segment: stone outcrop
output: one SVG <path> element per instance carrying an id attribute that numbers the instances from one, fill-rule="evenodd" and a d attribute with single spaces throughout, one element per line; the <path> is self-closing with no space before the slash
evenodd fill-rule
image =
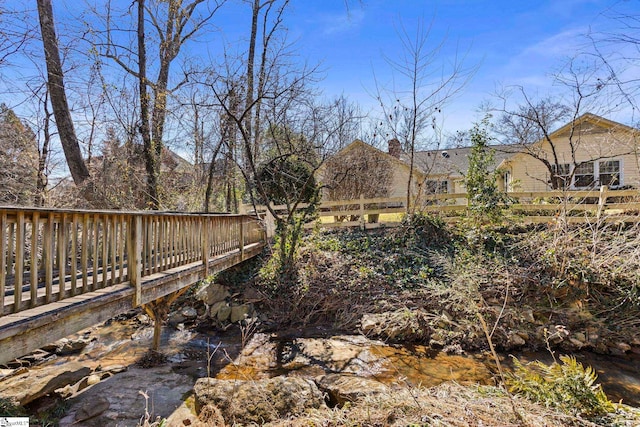
<path id="1" fill-rule="evenodd" d="M 181 406 L 185 395 L 191 392 L 194 382 L 191 377 L 174 373 L 169 365 L 145 369 L 131 367 L 126 371 L 108 378 L 90 387 L 68 400 L 69 406 L 67 414 L 60 422 L 61 427 L 69 426 L 78 427 L 129 426 L 140 425 L 141 416 L 145 413 L 145 406 L 150 414 L 150 423 L 158 417 L 166 418 L 170 416 L 177 408 Z M 146 393 L 148 397 L 147 402 L 142 393 Z M 95 408 L 89 408 L 95 402 Z"/>
<path id="2" fill-rule="evenodd" d="M 217 407 L 228 424 L 248 424 L 255 423 L 260 425 L 290 415 L 298 415 L 311 408 L 318 408 L 324 405 L 323 395 L 313 381 L 296 377 L 280 377 L 251 381 L 229 380 L 222 380 L 211 378 L 203 378 L 198 380 L 194 388 L 196 400 L 196 410 L 202 414 L 204 408 Z"/>
<path id="3" fill-rule="evenodd" d="M 338 374 L 328 374 L 317 378 L 316 383 L 319 389 L 328 395 L 331 403 L 341 406 L 348 402 L 354 402 L 359 398 L 368 394 L 384 392 L 389 390 L 388 386 L 373 378 L 362 377 L 354 375 Z"/>
<path id="4" fill-rule="evenodd" d="M 76 383 L 91 374 L 91 369 L 78 362 L 70 362 L 59 366 L 52 366 L 45 369 L 33 370 L 29 370 L 22 374 L 11 377 L 1 383 L 2 392 L 2 396 L 12 401 L 17 404 L 24 406 L 37 399 L 66 386 Z"/>

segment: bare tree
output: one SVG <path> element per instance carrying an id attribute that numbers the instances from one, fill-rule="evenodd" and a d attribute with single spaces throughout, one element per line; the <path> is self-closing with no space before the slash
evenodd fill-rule
<path id="1" fill-rule="evenodd" d="M 0 5 L 0 13 L 3 25 L 0 34 L 0 67 L 10 64 L 12 56 L 18 54 L 23 50 L 30 40 L 36 37 L 36 29 L 32 23 L 27 13 L 20 11 L 11 10 L 4 3 Z"/>
<path id="2" fill-rule="evenodd" d="M 415 153 L 418 146 L 425 143 L 429 138 L 428 132 L 436 128 L 437 117 L 448 100 L 460 92 L 475 72 L 475 68 L 464 68 L 464 57 L 456 56 L 451 63 L 440 62 L 444 41 L 440 41 L 430 48 L 432 23 L 426 26 L 423 21 L 419 21 L 414 34 L 409 32 L 405 26 L 399 25 L 398 34 L 402 49 L 398 58 L 385 57 L 394 73 L 394 86 L 386 86 L 376 80 L 375 96 L 382 110 L 382 124 L 389 136 L 399 140 L 403 149 L 409 154 L 409 174 L 407 184 L 407 212 L 410 213 L 411 197 L 413 192 L 415 168 Z"/>
<path id="3" fill-rule="evenodd" d="M 44 116 L 42 120 L 42 130 L 43 134 L 42 139 L 42 145 L 39 145 L 39 153 L 37 175 L 36 194 L 34 202 L 36 206 L 44 206 L 45 202 L 45 194 L 48 183 L 48 173 L 47 168 L 49 160 L 51 140 L 51 133 L 50 126 L 52 118 L 52 114 L 48 107 L 48 93 L 46 90 L 42 102 Z"/>
<path id="4" fill-rule="evenodd" d="M 498 94 L 499 105 L 491 110 L 499 115 L 495 130 L 507 145 L 499 150 L 512 153 L 519 152 L 527 154 L 540 162 L 546 168 L 549 178 L 547 184 L 553 189 L 567 190 L 574 185 L 576 172 L 594 163 L 611 157 L 613 153 L 607 150 L 586 148 L 585 130 L 580 120 L 584 114 L 596 112 L 604 115 L 614 107 L 609 106 L 603 96 L 601 80 L 597 69 L 590 66 L 583 66 L 575 59 L 568 62 L 563 72 L 555 77 L 556 82 L 566 89 L 568 94 L 563 98 L 546 97 L 539 99 L 532 98 L 522 87 L 511 88 Z M 633 153 L 636 148 L 622 144 L 617 144 L 615 154 L 619 156 Z M 568 124 L 566 135 L 553 134 L 557 128 Z M 520 101 L 512 108 L 508 107 L 515 99 Z M 578 186 L 585 187 L 590 186 L 585 182 Z"/>
<path id="5" fill-rule="evenodd" d="M 590 48 L 585 49 L 584 55 L 595 58 L 598 68 L 602 68 L 597 84 L 601 89 L 606 89 L 609 94 L 609 102 L 617 108 L 630 110 L 631 121 L 637 121 L 640 110 L 638 99 L 640 92 L 640 80 L 636 71 L 640 62 L 640 14 L 632 8 L 625 10 L 625 2 L 618 2 L 603 13 L 602 17 L 615 27 L 611 31 L 597 33 L 591 32 L 586 35 L 590 43 Z"/>
<path id="6" fill-rule="evenodd" d="M 383 156 L 378 156 L 372 153 L 370 149 L 362 148 L 357 146 L 339 156 L 331 157 L 325 162 L 322 172 L 322 181 L 330 200 L 349 200 L 358 199 L 361 195 L 367 198 L 388 197 L 393 177 L 393 166 L 390 160 Z"/>
<path id="7" fill-rule="evenodd" d="M 138 82 L 139 110 L 138 130 L 143 141 L 147 186 L 148 207 L 155 209 L 160 208 L 159 191 L 160 163 L 164 145 L 164 134 L 168 108 L 168 96 L 188 81 L 189 73 L 185 72 L 182 78 L 170 87 L 171 67 L 185 45 L 209 24 L 216 12 L 221 8 L 225 1 L 221 0 L 210 2 L 203 0 L 195 0 L 185 3 L 180 0 L 157 1 L 137 0 L 136 21 L 133 25 L 136 37 L 134 43 L 129 45 L 127 40 L 122 40 L 117 34 L 122 23 L 112 21 L 112 11 L 108 4 L 106 13 L 102 14 L 105 27 L 102 31 L 91 31 L 92 42 L 102 56 L 111 59 Z M 157 43 L 155 66 L 157 74 L 154 80 L 150 76 L 149 36 L 146 26 L 148 20 L 151 24 Z"/>
<path id="8" fill-rule="evenodd" d="M 35 134 L 13 111 L 3 104 L 0 108 L 0 203 L 15 205 L 31 205 L 37 193 L 38 149 Z"/>
<path id="9" fill-rule="evenodd" d="M 57 126 L 59 136 L 70 172 L 76 185 L 81 188 L 91 176 L 83 159 L 67 99 L 65 88 L 64 77 L 58 44 L 58 40 L 55 29 L 53 12 L 51 0 L 37 0 L 39 18 L 46 62 L 47 72 L 48 91 L 50 95 L 50 100 Z"/>

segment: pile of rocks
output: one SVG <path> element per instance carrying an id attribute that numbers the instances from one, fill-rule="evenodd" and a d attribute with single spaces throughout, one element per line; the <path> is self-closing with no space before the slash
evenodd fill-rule
<path id="1" fill-rule="evenodd" d="M 196 294 L 196 298 L 204 303 L 206 307 L 206 316 L 221 323 L 237 323 L 255 316 L 255 312 L 253 304 L 245 302 L 236 302 L 226 287 L 218 283 L 212 282 L 200 288 Z"/>

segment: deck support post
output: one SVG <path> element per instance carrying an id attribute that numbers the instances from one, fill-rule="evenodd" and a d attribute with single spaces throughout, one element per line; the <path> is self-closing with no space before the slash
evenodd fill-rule
<path id="1" fill-rule="evenodd" d="M 190 288 L 188 286 L 177 291 L 143 305 L 144 310 L 154 322 L 154 332 L 151 351 L 159 351 L 161 340 L 162 325 L 167 320 L 171 305 Z"/>
<path id="2" fill-rule="evenodd" d="M 169 311 L 169 305 L 164 297 L 143 305 L 144 310 L 154 322 L 154 330 L 151 351 L 159 351 L 161 340 L 161 335 L 163 322 L 167 319 Z"/>

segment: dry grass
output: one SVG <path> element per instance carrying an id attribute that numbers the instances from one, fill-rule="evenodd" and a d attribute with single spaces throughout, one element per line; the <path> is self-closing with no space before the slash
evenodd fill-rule
<path id="1" fill-rule="evenodd" d="M 269 424 L 271 426 L 291 427 L 300 426 L 442 426 L 460 427 L 481 426 L 534 426 L 538 427 L 567 426 L 597 426 L 594 423 L 545 408 L 522 399 L 515 399 L 519 410 L 524 416 L 524 421 L 519 420 L 513 413 L 510 400 L 502 391 L 493 387 L 464 387 L 455 383 L 446 383 L 430 389 L 416 388 L 395 390 L 389 393 L 371 394 L 353 404 L 340 408 L 315 410 L 304 416 L 289 420 L 285 420 Z"/>

